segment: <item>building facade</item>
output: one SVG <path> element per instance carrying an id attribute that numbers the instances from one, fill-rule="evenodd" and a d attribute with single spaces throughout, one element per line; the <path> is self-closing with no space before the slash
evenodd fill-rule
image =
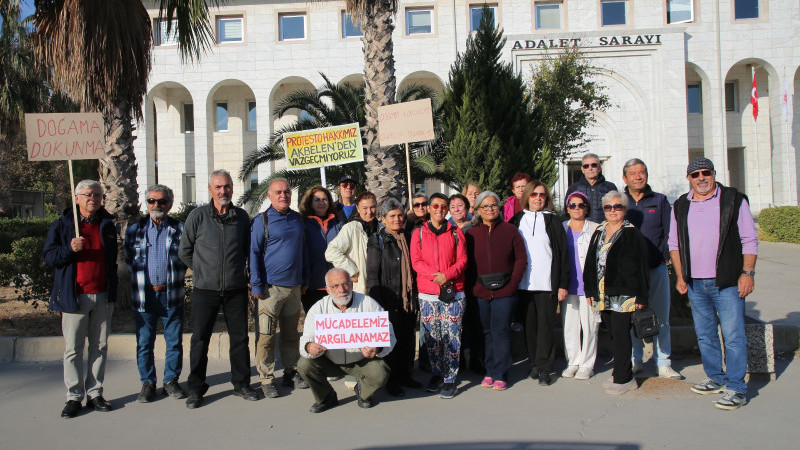
<path id="1" fill-rule="evenodd" d="M 506 0 L 487 3 L 507 40 L 502 56 L 527 78 L 536 64 L 564 47 L 579 45 L 598 71 L 597 80 L 606 87 L 613 107 L 597 116 L 597 124 L 589 132 L 593 139 L 579 154 L 559 165 L 560 175 L 555 191 L 562 194 L 578 172 L 580 153 L 587 150 L 602 156 L 606 178 L 620 186 L 622 166 L 628 158 L 639 157 L 649 165 L 651 187 L 674 199 L 688 189 L 684 168 L 691 157 L 704 155 L 714 161 L 720 181 L 748 193 L 753 213 L 772 205 L 798 205 L 800 165 L 800 108 L 793 100 L 800 91 L 800 0 Z M 303 114 L 298 110 L 279 119 L 271 113 L 286 94 L 322 85 L 322 72 L 333 81 L 363 82 L 363 56 L 359 30 L 344 11 L 344 1 L 257 1 L 233 0 L 219 10 L 212 9 L 217 45 L 194 64 L 182 64 L 173 36 L 167 34 L 166 24 L 157 20 L 158 9 L 151 7 L 156 45 L 143 123 L 138 124 L 137 154 L 140 187 L 159 182 L 174 187 L 177 202 L 208 202 L 207 179 L 212 170 L 223 168 L 236 175 L 246 154 L 267 142 L 272 131 Z M 453 61 L 480 20 L 483 2 L 464 0 L 402 0 L 395 18 L 394 50 L 398 88 L 417 82 L 443 91 Z M 280 162 L 263 165 L 249 182 L 235 181 L 235 193 L 242 194 L 247 185 L 281 168 Z M 750 98 L 755 77 L 759 113 L 755 121 Z M 428 183 L 428 190 L 445 189 L 436 183 Z"/>

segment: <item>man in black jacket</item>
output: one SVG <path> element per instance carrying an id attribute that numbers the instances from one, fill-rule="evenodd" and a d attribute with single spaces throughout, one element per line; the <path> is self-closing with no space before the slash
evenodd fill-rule
<path id="1" fill-rule="evenodd" d="M 223 308 L 230 340 L 231 381 L 234 387 L 234 394 L 247 400 L 258 400 L 257 392 L 250 387 L 250 358 L 247 323 L 248 311 L 248 280 L 246 270 L 250 239 L 250 220 L 245 210 L 232 206 L 233 182 L 229 172 L 216 169 L 209 178 L 209 191 L 213 202 L 194 209 L 187 218 L 180 244 L 179 255 L 186 265 L 193 270 L 193 295 L 191 317 L 193 332 L 190 349 L 190 373 L 188 379 L 189 395 L 186 402 L 188 408 L 193 409 L 201 406 L 208 387 L 206 376 L 209 343 L 220 307 Z"/>
<path id="2" fill-rule="evenodd" d="M 649 293 L 649 304 L 658 318 L 660 327 L 659 334 L 653 338 L 658 374 L 661 378 L 684 379 L 682 375 L 671 367 L 671 342 L 669 318 L 671 291 L 668 269 L 666 262 L 669 257 L 667 244 L 669 233 L 671 207 L 665 195 L 653 191 L 648 184 L 648 172 L 645 163 L 637 157 L 626 162 L 623 167 L 623 180 L 626 185 L 625 192 L 630 202 L 625 218 L 639 230 L 645 238 L 649 256 L 650 280 Z M 634 374 L 642 372 L 643 348 L 643 340 L 633 337 L 632 370 Z"/>
<path id="3" fill-rule="evenodd" d="M 602 198 L 606 193 L 617 190 L 616 186 L 611 182 L 607 181 L 602 174 L 602 164 L 600 161 L 599 156 L 593 153 L 587 153 L 582 158 L 582 163 L 581 167 L 584 177 L 572 184 L 568 189 L 565 198 L 568 198 L 571 193 L 577 191 L 583 192 L 589 199 L 591 210 L 587 219 L 599 223 L 605 220 L 605 216 L 602 207 Z"/>

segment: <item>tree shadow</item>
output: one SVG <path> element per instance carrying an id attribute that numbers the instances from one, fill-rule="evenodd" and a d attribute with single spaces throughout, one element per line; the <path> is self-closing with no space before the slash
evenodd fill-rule
<path id="1" fill-rule="evenodd" d="M 486 441 L 467 443 L 460 442 L 446 443 L 438 443 L 377 446 L 361 447 L 356 450 L 409 450 L 413 449 L 446 450 L 558 450 L 638 450 L 642 447 L 638 444 L 628 443 L 579 442 L 561 441 L 552 441 L 548 442 L 542 441 Z"/>

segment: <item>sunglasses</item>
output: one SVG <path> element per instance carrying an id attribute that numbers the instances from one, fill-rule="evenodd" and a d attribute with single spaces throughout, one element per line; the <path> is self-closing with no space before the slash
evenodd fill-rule
<path id="1" fill-rule="evenodd" d="M 417 203 L 413 203 L 413 207 L 416 208 L 424 207 L 428 206 L 428 203 L 426 202 L 421 202 Z"/>
<path id="2" fill-rule="evenodd" d="M 616 204 L 610 205 L 612 204 L 608 204 L 603 206 L 603 210 L 607 212 L 614 211 L 623 211 L 625 210 L 625 206 L 621 204 Z"/>
<path id="3" fill-rule="evenodd" d="M 543 198 L 547 199 L 547 194 L 545 193 L 539 193 L 535 192 L 530 195 L 530 198 L 538 198 L 536 197 Z"/>
<path id="4" fill-rule="evenodd" d="M 587 205 L 586 203 L 569 203 L 568 205 L 568 209 L 586 209 Z"/>
<path id="5" fill-rule="evenodd" d="M 588 163 L 582 165 L 583 169 L 587 169 L 591 167 L 592 168 L 596 168 L 600 165 L 597 163 Z"/>
<path id="6" fill-rule="evenodd" d="M 433 210 L 445 209 L 448 207 L 444 204 L 437 203 L 434 203 L 430 204 L 430 206 Z"/>
<path id="7" fill-rule="evenodd" d="M 157 199 L 149 198 L 146 200 L 149 205 L 153 205 L 157 204 L 160 206 L 164 206 L 168 204 L 168 200 L 166 199 Z"/>
<path id="8" fill-rule="evenodd" d="M 690 175 L 691 178 L 696 179 L 702 174 L 705 177 L 710 177 L 715 173 L 711 170 L 705 169 L 706 170 L 701 170 L 693 172 Z"/>
<path id="9" fill-rule="evenodd" d="M 339 184 L 341 185 L 339 186 L 346 188 L 354 189 L 356 186 L 356 184 L 352 182 L 344 182 Z"/>

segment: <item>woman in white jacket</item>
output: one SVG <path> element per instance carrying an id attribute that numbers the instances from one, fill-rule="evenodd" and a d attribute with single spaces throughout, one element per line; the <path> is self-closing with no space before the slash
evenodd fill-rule
<path id="1" fill-rule="evenodd" d="M 589 200 L 581 191 L 575 191 L 565 201 L 565 209 L 571 218 L 563 223 L 567 236 L 568 261 L 570 270 L 570 281 L 567 298 L 562 304 L 562 313 L 565 350 L 568 366 L 562 373 L 562 377 L 587 380 L 594 374 L 593 370 L 597 351 L 597 336 L 600 319 L 599 313 L 585 297 L 583 282 L 583 269 L 591 238 L 598 224 L 585 219 L 590 210 Z"/>
<path id="2" fill-rule="evenodd" d="M 347 271 L 352 279 L 354 292 L 366 294 L 366 266 L 367 244 L 369 236 L 375 233 L 379 227 L 376 217 L 377 204 L 375 195 L 369 192 L 364 192 L 357 197 L 356 206 L 358 216 L 343 226 L 336 237 L 329 243 L 325 253 L 325 259 L 335 267 Z"/>

